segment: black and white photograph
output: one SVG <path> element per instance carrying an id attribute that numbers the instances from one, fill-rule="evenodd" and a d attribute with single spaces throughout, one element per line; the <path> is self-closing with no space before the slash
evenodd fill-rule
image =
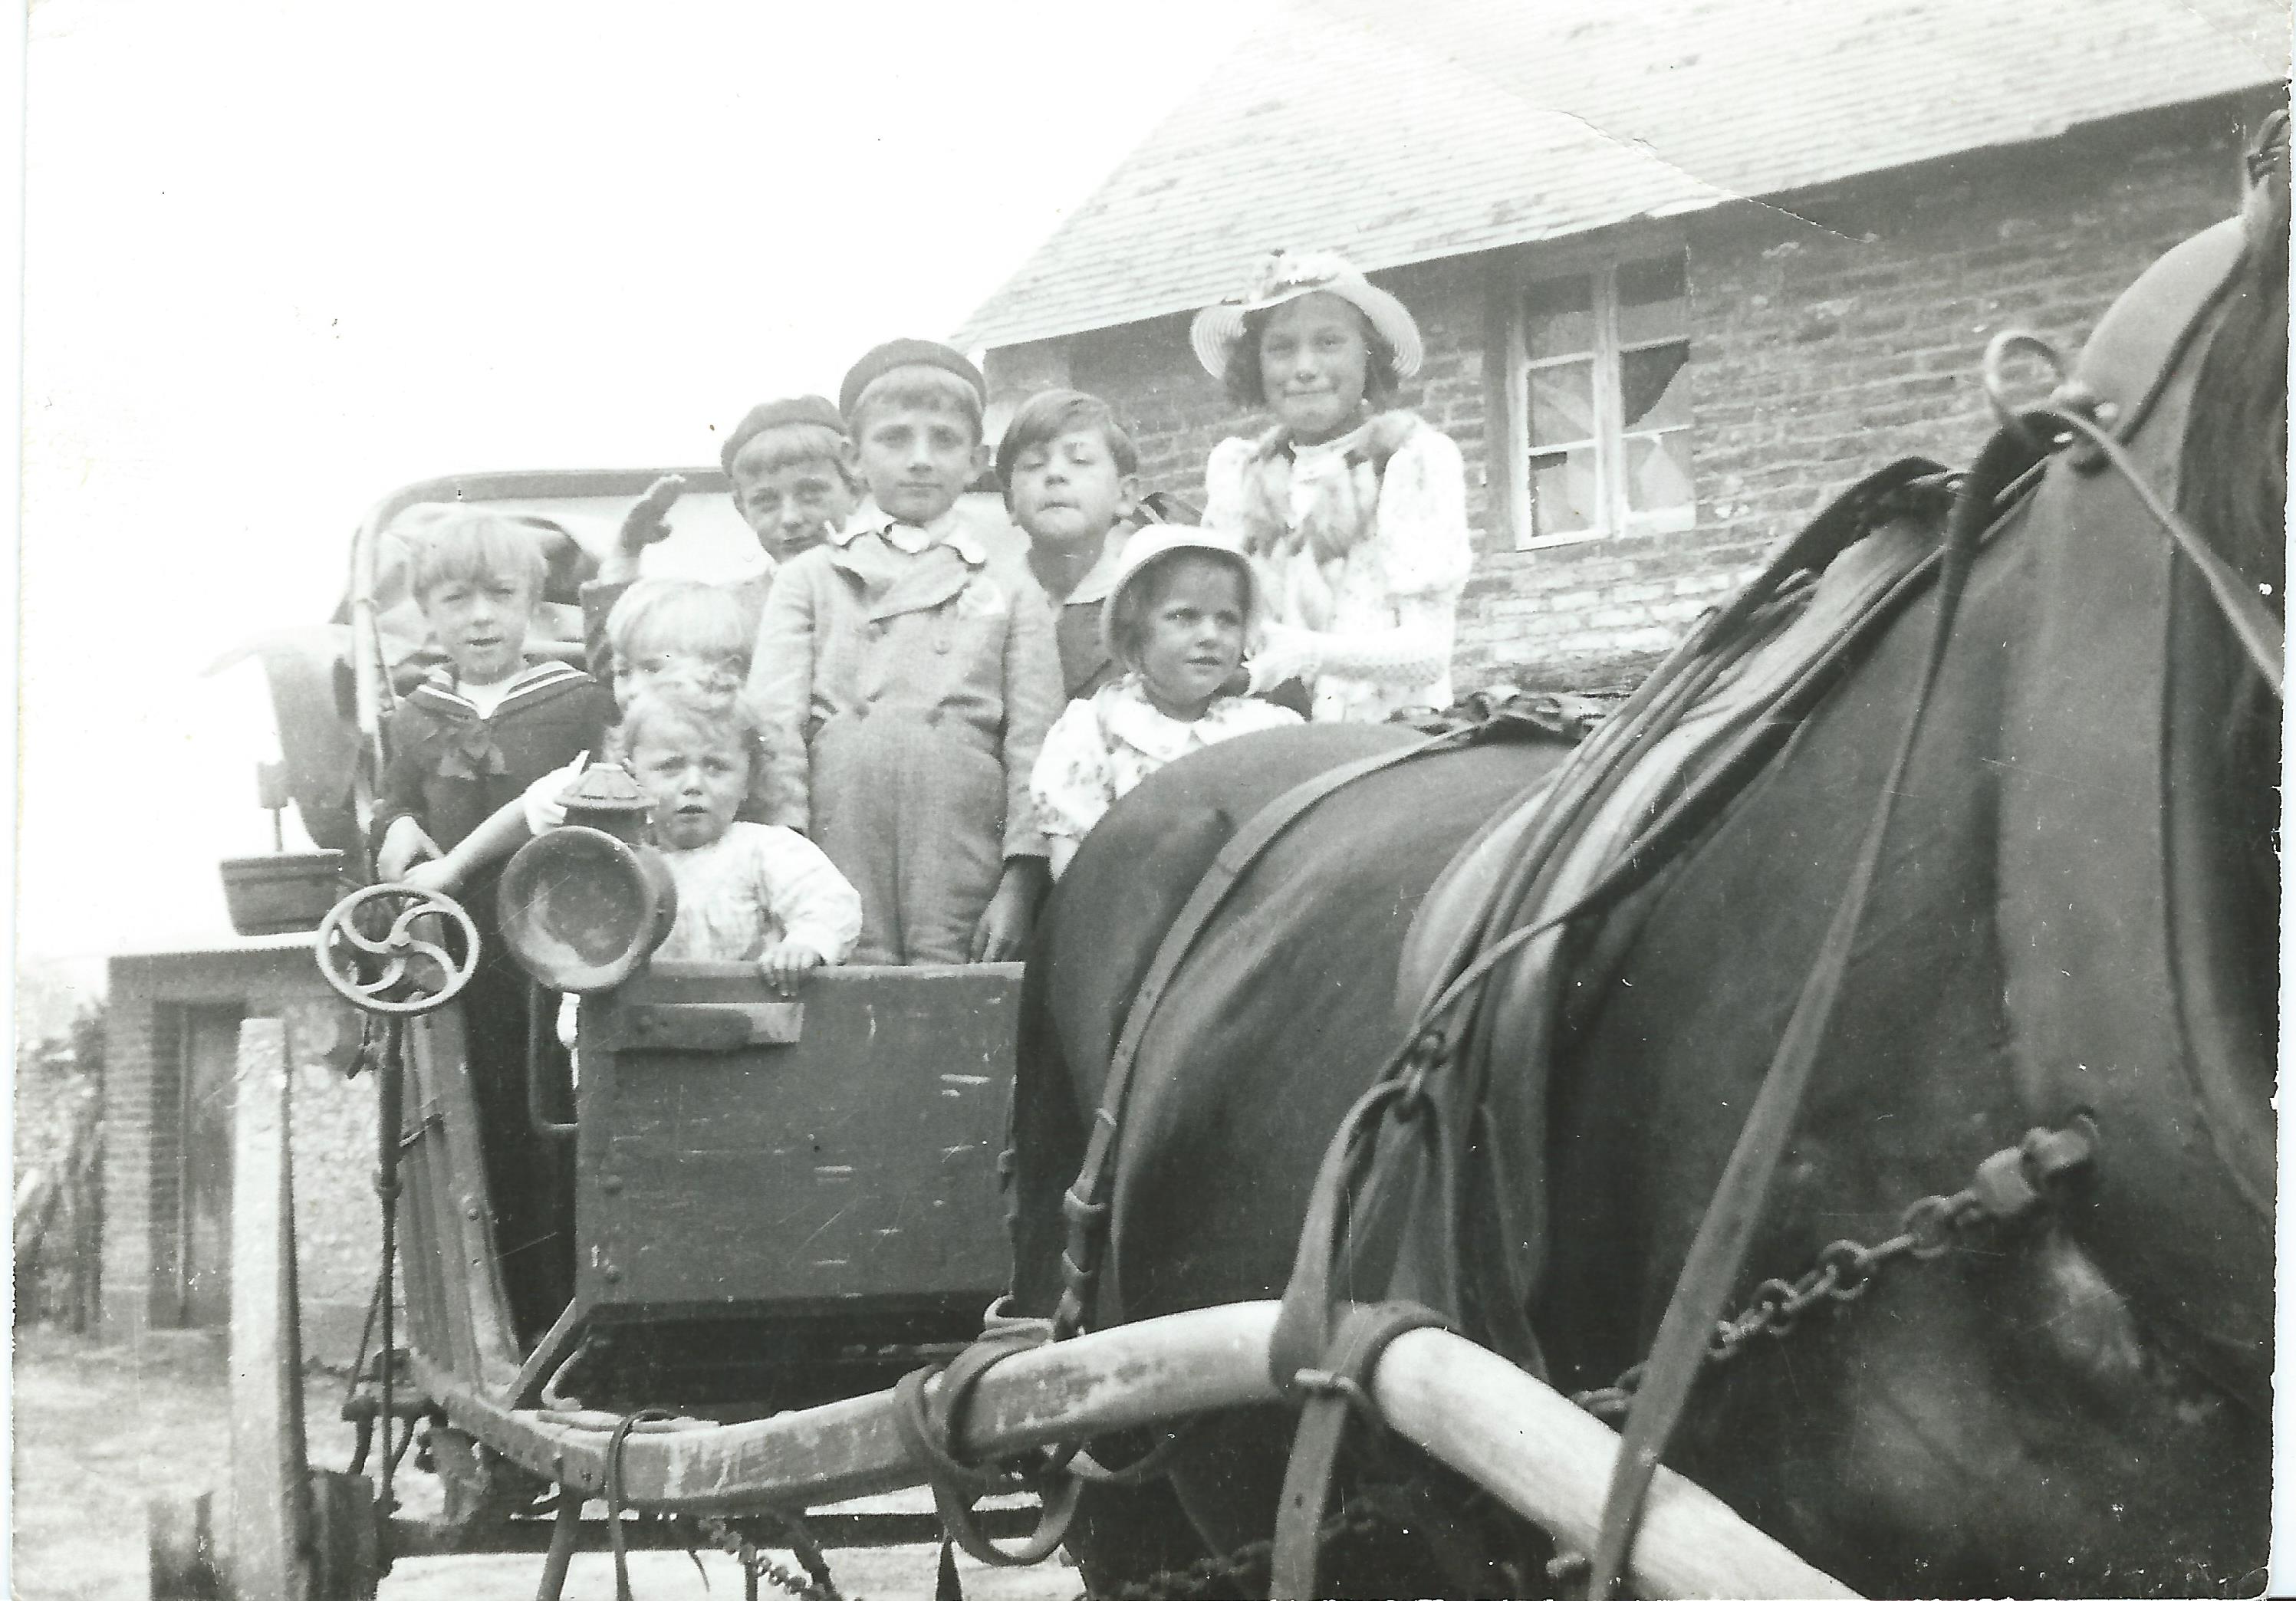
<path id="1" fill-rule="evenodd" d="M 2287 469 L 2291 12 L 2284 0 L 890 0 L 870 5 L 26 0 L 20 30 L 19 423 L 7 1594 L 29 1601 L 1192 1601 L 1196 1597 L 2251 1597 L 2296 1592 L 2296 1499 L 2276 1470 Z"/>

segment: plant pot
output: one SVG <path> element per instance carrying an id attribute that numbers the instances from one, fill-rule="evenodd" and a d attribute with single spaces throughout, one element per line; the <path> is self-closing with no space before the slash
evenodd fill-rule
<path id="1" fill-rule="evenodd" d="M 345 852 L 330 849 L 226 859 L 219 863 L 232 927 L 242 936 L 314 931 L 328 911 L 356 885 L 346 870 Z"/>

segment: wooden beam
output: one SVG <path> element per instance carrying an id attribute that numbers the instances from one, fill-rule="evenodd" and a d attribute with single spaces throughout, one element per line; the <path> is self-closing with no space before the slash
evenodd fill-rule
<path id="1" fill-rule="evenodd" d="M 1210 1309 L 1111 1329 L 1012 1358 L 988 1372 L 975 1392 L 963 1447 L 976 1460 L 1029 1448 L 1277 1400 L 1266 1364 L 1275 1303 L 1261 1301 Z M 1376 1370 L 1372 1392 L 1391 1426 L 1577 1549 L 1591 1545 L 1619 1437 L 1551 1389 L 1480 1347 L 1439 1330 L 1418 1330 L 1398 1338 Z M 633 1433 L 623 1450 L 622 1482 L 631 1507 L 716 1514 L 768 1506 L 800 1508 L 922 1483 L 902 1442 L 889 1392 L 749 1423 Z M 1738 1517 L 1706 1491 L 1661 1467 L 1631 1565 L 1633 1588 L 1644 1596 L 1847 1597 L 1854 1593 Z M 603 1493 L 605 1434 L 600 1427 L 572 1427 L 541 1412 L 508 1412 L 470 1394 L 448 1395 L 446 1408 L 456 1424 L 528 1467 L 594 1495 Z"/>

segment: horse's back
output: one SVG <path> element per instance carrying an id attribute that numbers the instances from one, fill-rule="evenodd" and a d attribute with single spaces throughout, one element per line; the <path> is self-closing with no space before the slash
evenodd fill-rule
<path id="1" fill-rule="evenodd" d="M 1449 858 L 1496 812 L 1546 780 L 1569 750 L 1559 738 L 1494 742 L 1401 760 L 1347 782 L 1310 806 L 1262 849 L 1193 941 L 1144 1032 L 1124 1122 L 1117 1217 L 1144 1208 L 1160 1218 L 1154 1238 L 1142 1242 L 1136 1286 L 1166 1283 L 1163 1217 L 1182 1210 L 1205 1226 L 1185 1252 L 1189 1264 L 1215 1264 L 1217 1283 L 1248 1282 L 1265 1295 L 1280 1278 L 1298 1217 L 1274 1218 L 1253 1195 L 1295 1195 L 1304 1188 L 1271 1171 L 1312 1166 L 1338 1116 L 1393 1044 L 1394 973 L 1413 915 Z M 1015 1110 L 1018 1184 L 1015 1282 L 1024 1306 L 1047 1300 L 1057 1279 L 1060 1191 L 1074 1175 L 1111 1055 L 1165 936 L 1221 850 L 1272 802 L 1341 765 L 1401 752 L 1420 736 L 1390 726 L 1322 725 L 1259 735 L 1218 746 L 1154 776 L 1111 810 L 1070 866 L 1048 907 L 1030 965 Z"/>
<path id="2" fill-rule="evenodd" d="M 1221 850 L 1256 814 L 1295 786 L 1334 768 L 1410 744 L 1418 737 L 1408 728 L 1381 725 L 1312 725 L 1260 734 L 1214 746 L 1153 775 L 1116 803 L 1093 831 L 1070 865 L 1048 907 L 1037 958 L 1054 1013 L 1078 1064 L 1104 1063 L 1162 937 Z"/>

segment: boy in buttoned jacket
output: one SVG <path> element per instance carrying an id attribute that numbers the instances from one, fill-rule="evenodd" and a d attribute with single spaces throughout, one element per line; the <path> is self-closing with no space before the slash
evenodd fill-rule
<path id="1" fill-rule="evenodd" d="M 865 924 L 854 962 L 889 964 L 1019 959 L 1048 875 L 1029 783 L 1044 736 L 1064 701 L 1050 608 L 1019 561 L 995 558 L 960 522 L 956 498 L 988 462 L 980 434 L 986 384 L 969 361 L 944 345 L 899 340 L 865 355 L 844 381 L 840 400 L 851 436 L 848 455 L 869 497 L 827 543 L 796 555 L 782 568 L 766 607 L 748 686 L 771 753 L 764 804 L 767 821 L 806 832 L 862 894 Z"/>

